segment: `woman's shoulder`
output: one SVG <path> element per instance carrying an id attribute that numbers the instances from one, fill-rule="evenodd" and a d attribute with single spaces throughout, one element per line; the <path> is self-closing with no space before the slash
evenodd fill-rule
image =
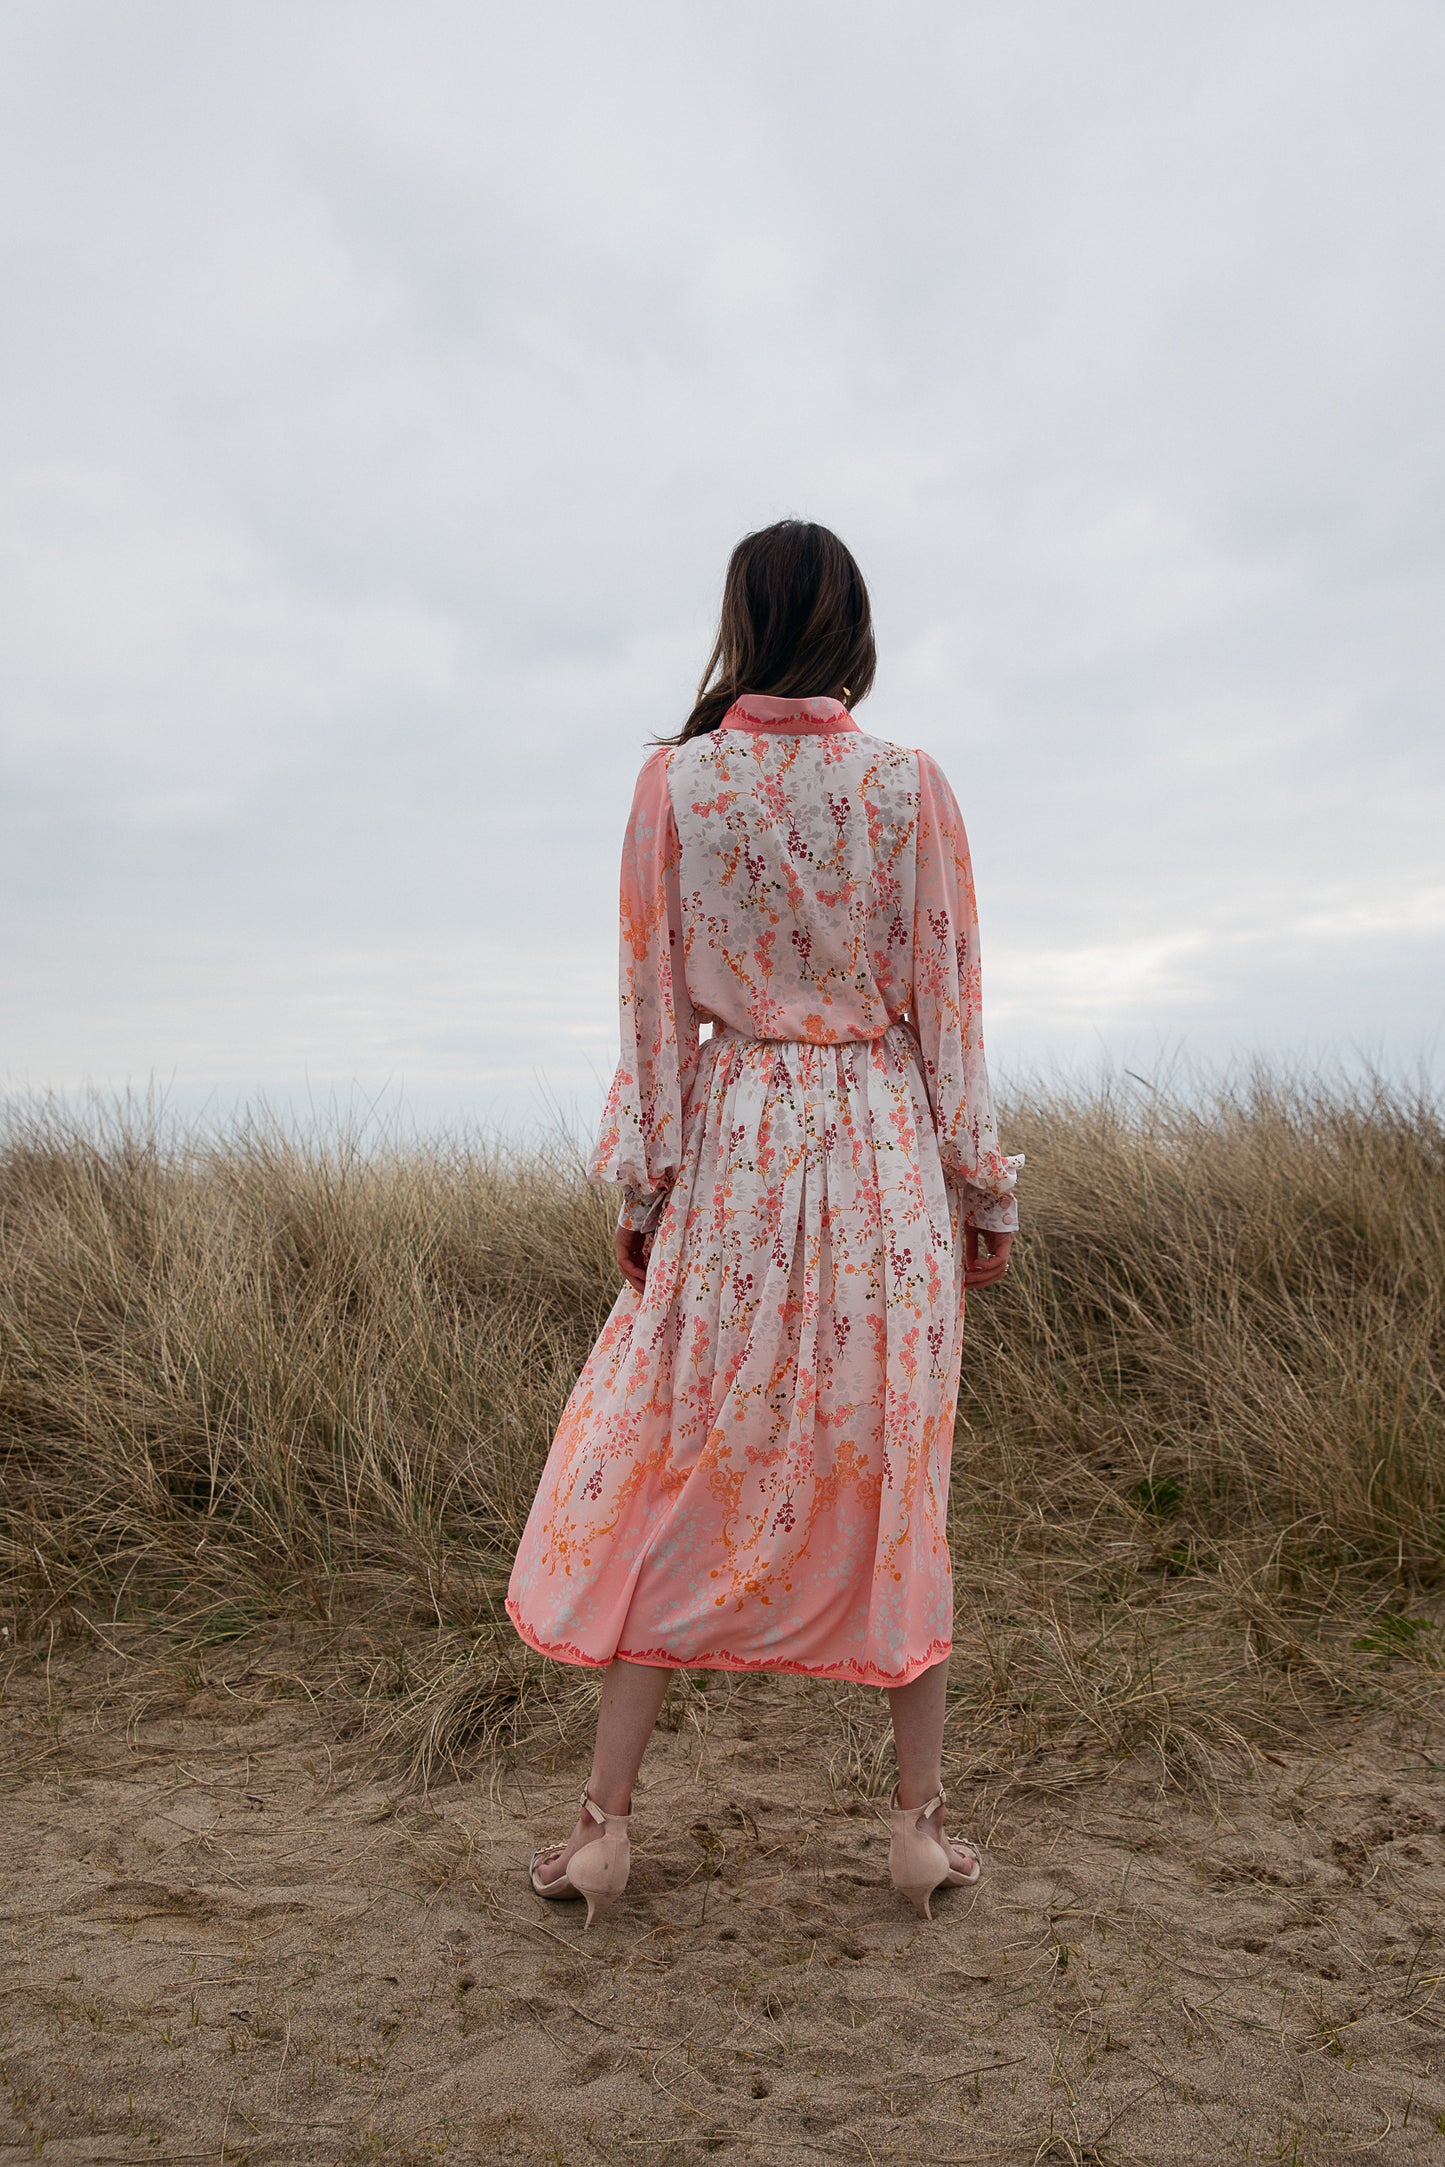
<path id="1" fill-rule="evenodd" d="M 850 733 L 842 742 L 853 744 L 877 757 L 881 757 L 901 766 L 913 766 L 920 756 L 915 748 L 881 733 L 865 729 L 860 726 L 856 733 Z"/>
<path id="2" fill-rule="evenodd" d="M 952 787 L 942 766 L 934 756 L 923 748 L 916 748 L 911 756 L 916 760 L 921 795 L 951 804 L 955 801 Z"/>
<path id="3" fill-rule="evenodd" d="M 850 741 L 876 749 L 877 761 L 890 767 L 902 782 L 906 780 L 914 806 L 920 815 L 927 818 L 960 818 L 955 794 L 944 770 L 936 758 L 924 748 L 906 745 L 868 733 L 862 733 Z"/>
<path id="4" fill-rule="evenodd" d="M 671 747 L 661 746 L 649 752 L 637 774 L 632 793 L 632 823 L 660 817 L 669 799 L 668 761 Z"/>
<path id="5" fill-rule="evenodd" d="M 926 749 L 874 733 L 861 730 L 846 741 L 866 752 L 875 765 L 884 765 L 896 772 L 901 780 L 905 778 L 922 796 L 949 790 L 946 776 L 935 758 Z"/>

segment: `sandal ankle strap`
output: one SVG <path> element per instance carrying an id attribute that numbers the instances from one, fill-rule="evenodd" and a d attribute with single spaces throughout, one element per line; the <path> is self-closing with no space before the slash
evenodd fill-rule
<path id="1" fill-rule="evenodd" d="M 889 1812 L 903 1812 L 920 1817 L 930 1815 L 936 1810 L 946 1804 L 946 1791 L 942 1785 L 930 1800 L 915 1808 L 902 1808 L 898 1801 L 900 1786 L 896 1781 L 889 1797 Z"/>
<path id="2" fill-rule="evenodd" d="M 624 1814 L 607 1813 L 597 1805 L 585 1789 L 581 1799 L 581 1811 L 605 1827 L 608 1823 L 615 1822 L 627 1823 L 631 1817 L 631 1812 Z"/>

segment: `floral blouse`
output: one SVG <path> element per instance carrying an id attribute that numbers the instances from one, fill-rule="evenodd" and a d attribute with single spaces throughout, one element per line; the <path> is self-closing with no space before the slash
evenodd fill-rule
<path id="1" fill-rule="evenodd" d="M 916 1039 L 945 1177 L 958 1191 L 965 1223 L 996 1232 L 1016 1229 L 1015 1181 L 1023 1159 L 1001 1154 L 984 1055 L 977 917 L 970 858 L 962 818 L 948 783 L 930 756 L 864 733 L 839 701 L 746 697 L 733 705 L 715 732 L 651 754 L 638 778 L 624 846 L 621 884 L 620 1057 L 589 1169 L 589 1177 L 624 1189 L 620 1225 L 644 1229 L 654 1222 L 680 1164 L 689 1088 L 704 1024 L 756 1038 L 831 1044 L 879 1038 L 892 1024 L 906 1023 Z"/>

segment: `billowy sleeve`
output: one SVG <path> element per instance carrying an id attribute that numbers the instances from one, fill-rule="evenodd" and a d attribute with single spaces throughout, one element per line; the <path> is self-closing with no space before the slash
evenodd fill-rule
<path id="1" fill-rule="evenodd" d="M 946 779 L 926 754 L 918 753 L 919 790 L 911 1011 L 920 1042 L 924 1073 L 946 1180 L 960 1192 L 963 1222 L 988 1231 L 1011 1232 L 1018 1226 L 1015 1183 L 1024 1158 L 1001 1153 L 983 1045 L 977 912 L 970 856 L 961 814 Z"/>
<path id="2" fill-rule="evenodd" d="M 664 747 L 647 760 L 638 779 L 623 849 L 620 900 L 620 1057 L 588 1169 L 590 1180 L 619 1186 L 623 1193 L 618 1225 L 644 1230 L 656 1223 L 680 1164 L 687 1094 L 697 1062 L 699 1029 L 686 984 L 680 888 L 680 847 L 668 789 L 668 752 Z"/>

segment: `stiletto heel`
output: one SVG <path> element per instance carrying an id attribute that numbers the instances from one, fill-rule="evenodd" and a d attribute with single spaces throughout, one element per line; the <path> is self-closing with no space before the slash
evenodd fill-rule
<path id="1" fill-rule="evenodd" d="M 925 1804 L 911 1809 L 898 1806 L 898 1784 L 893 1785 L 888 1810 L 891 1832 L 889 1867 L 894 1888 L 908 1897 L 920 1917 L 931 1922 L 931 1897 L 941 1884 L 971 1886 L 981 1878 L 982 1856 L 978 1846 L 967 1839 L 950 1839 L 957 1848 L 970 1854 L 975 1866 L 971 1874 L 952 1868 L 947 1851 L 922 1823 L 946 1802 L 943 1788 Z"/>
<path id="2" fill-rule="evenodd" d="M 529 1881 L 535 1893 L 548 1900 L 585 1897 L 587 1909 L 584 1931 L 613 1904 L 626 1888 L 630 1870 L 629 1815 L 608 1814 L 598 1807 L 586 1791 L 581 1799 L 581 1811 L 602 1826 L 603 1835 L 574 1853 L 564 1873 L 548 1882 L 538 1879 L 538 1866 L 557 1857 L 566 1847 L 565 1841 L 535 1851 L 529 1864 Z"/>

